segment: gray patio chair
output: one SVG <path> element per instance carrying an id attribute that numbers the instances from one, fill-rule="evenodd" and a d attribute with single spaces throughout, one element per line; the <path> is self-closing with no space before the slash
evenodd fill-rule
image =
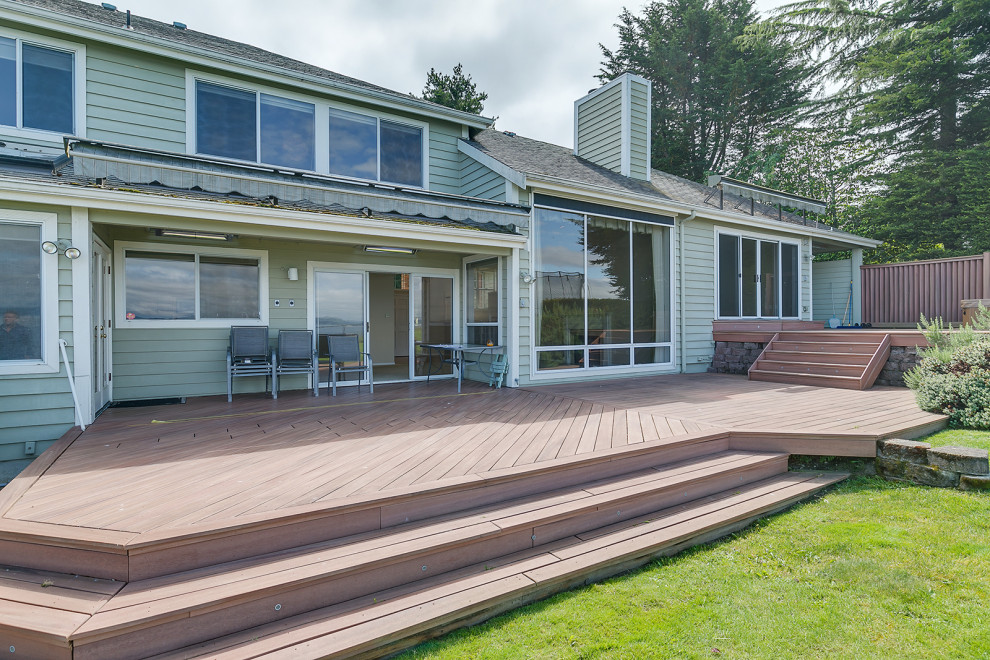
<path id="1" fill-rule="evenodd" d="M 273 397 L 274 395 L 274 361 L 269 349 L 268 326 L 231 326 L 230 341 L 227 353 L 227 390 L 228 402 L 232 401 L 232 381 L 234 377 L 251 376 L 266 376 L 266 390 L 269 376 L 273 379 Z"/>
<path id="2" fill-rule="evenodd" d="M 330 377 L 328 383 L 332 388 L 332 395 L 336 396 L 337 379 L 338 374 L 349 373 L 358 373 L 358 388 L 362 379 L 361 374 L 366 373 L 369 381 L 370 390 L 373 394 L 373 364 L 370 354 L 360 352 L 358 335 L 327 335 L 329 361 L 330 365 Z"/>
<path id="3" fill-rule="evenodd" d="M 313 339 L 313 330 L 280 330 L 278 335 L 273 382 L 273 398 L 277 398 L 279 387 L 278 381 L 281 376 L 292 374 L 307 374 L 311 376 L 314 396 L 319 397 L 318 360 Z"/>

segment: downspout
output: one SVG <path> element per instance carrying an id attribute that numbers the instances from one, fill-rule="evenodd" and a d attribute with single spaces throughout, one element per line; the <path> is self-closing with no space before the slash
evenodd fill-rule
<path id="1" fill-rule="evenodd" d="M 689 215 L 682 219 L 678 225 L 678 242 L 679 298 L 679 342 L 680 372 L 685 374 L 686 368 L 686 327 L 685 294 L 686 290 L 685 275 L 685 270 L 684 225 L 692 220 L 696 218 L 696 212 L 692 211 Z"/>

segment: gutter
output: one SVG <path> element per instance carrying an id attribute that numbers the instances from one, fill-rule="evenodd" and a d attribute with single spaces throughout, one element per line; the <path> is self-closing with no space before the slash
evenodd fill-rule
<path id="1" fill-rule="evenodd" d="M 680 310 L 678 322 L 680 372 L 685 374 L 686 368 L 686 294 L 685 269 L 684 226 L 698 216 L 693 210 L 688 216 L 682 219 L 678 224 L 678 254 L 679 286 L 678 299 Z"/>

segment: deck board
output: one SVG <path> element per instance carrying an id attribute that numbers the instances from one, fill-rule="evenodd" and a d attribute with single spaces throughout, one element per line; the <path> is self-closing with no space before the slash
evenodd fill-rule
<path id="1" fill-rule="evenodd" d="M 230 404 L 221 397 L 200 397 L 183 405 L 110 409 L 78 437 L 70 436 L 49 456 L 3 491 L 6 520 L 133 534 L 163 534 L 193 526 L 228 525 L 240 519 L 389 492 L 419 488 L 603 452 L 614 452 L 706 432 L 740 431 L 746 434 L 801 434 L 835 438 L 885 436 L 938 423 L 941 418 L 918 410 L 911 392 L 898 387 L 856 391 L 756 382 L 738 376 L 700 374 L 636 378 L 495 390 L 468 382 L 459 395 L 450 381 L 381 386 L 375 394 L 347 387 L 336 397 L 313 398 L 309 393 L 287 392 L 276 401 L 261 395 L 240 395 Z"/>

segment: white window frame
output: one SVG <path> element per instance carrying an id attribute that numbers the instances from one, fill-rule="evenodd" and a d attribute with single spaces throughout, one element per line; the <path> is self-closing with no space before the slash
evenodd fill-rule
<path id="1" fill-rule="evenodd" d="M 311 104 L 315 106 L 315 172 L 337 178 L 362 182 L 371 182 L 410 188 L 430 189 L 429 165 L 430 125 L 426 122 L 362 107 L 334 102 L 312 95 L 300 94 L 275 87 L 238 80 L 191 69 L 186 69 L 186 150 L 188 154 L 259 165 L 285 171 L 296 171 L 286 166 L 261 162 L 260 125 L 260 95 L 265 94 Z M 330 149 L 329 126 L 331 108 L 377 119 L 378 137 L 380 144 L 380 122 L 384 120 L 421 129 L 422 133 L 422 184 L 418 186 L 384 181 L 379 178 L 369 180 L 330 173 Z M 196 82 L 213 84 L 255 94 L 258 111 L 256 118 L 256 161 L 240 161 L 210 154 L 197 153 L 197 101 Z M 378 153 L 378 170 L 380 173 L 380 147 Z"/>
<path id="2" fill-rule="evenodd" d="M 64 133 L 23 127 L 22 74 L 22 46 L 24 42 L 42 47 L 73 53 L 73 126 L 72 135 L 78 137 L 86 137 L 86 49 L 84 45 L 6 28 L 0 28 L 0 37 L 15 39 L 16 43 L 15 68 L 16 74 L 15 92 L 16 126 L 0 124 L 0 134 L 15 137 L 61 143 Z"/>
<path id="3" fill-rule="evenodd" d="M 213 246 L 165 244 L 159 243 L 117 241 L 114 246 L 114 261 L 116 265 L 114 279 L 114 307 L 115 329 L 132 328 L 227 328 L 233 325 L 249 325 L 266 326 L 269 322 L 269 286 L 268 251 Z M 127 320 L 126 315 L 126 269 L 125 254 L 126 250 L 160 252 L 192 255 L 196 256 L 195 287 L 195 314 L 199 315 L 200 292 L 199 273 L 199 258 L 204 256 L 259 259 L 259 318 L 207 319 L 139 319 Z"/>
<path id="4" fill-rule="evenodd" d="M 523 284 L 532 306 L 530 317 L 530 380 L 556 380 L 622 373 L 660 373 L 675 372 L 677 363 L 676 345 L 678 339 L 675 318 L 677 304 L 674 265 L 675 235 L 673 226 L 654 223 L 639 222 L 642 224 L 654 224 L 668 231 L 669 302 L 670 341 L 661 342 L 597 345 L 593 348 L 588 344 L 572 346 L 537 346 L 537 321 L 536 300 L 533 289 L 534 283 Z M 531 212 L 530 235 L 527 245 L 535 276 L 537 256 L 533 250 L 537 228 L 536 214 L 539 209 L 564 212 L 583 217 L 585 232 L 589 218 L 602 218 L 634 223 L 639 221 L 597 213 L 584 213 L 564 208 L 535 204 Z M 539 352 L 568 351 L 584 351 L 584 366 L 569 369 L 539 370 Z M 630 364 L 591 368 L 589 364 L 589 351 L 610 348 L 630 350 Z M 650 348 L 669 347 L 670 360 L 667 362 L 635 365 L 635 348 Z M 588 288 L 585 284 L 583 309 L 585 330 L 588 324 Z M 588 251 L 586 247 L 583 252 L 585 274 L 588 267 Z M 630 243 L 630 264 L 632 247 Z"/>
<path id="5" fill-rule="evenodd" d="M 715 318 L 719 320 L 754 320 L 758 319 L 777 320 L 800 320 L 804 302 L 804 269 L 802 257 L 802 238 L 797 238 L 747 231 L 717 226 L 714 229 L 714 265 L 715 285 L 714 290 Z M 720 280 L 721 276 L 719 264 L 719 235 L 730 235 L 738 238 L 741 246 L 742 238 L 764 242 L 773 242 L 777 244 L 777 257 L 778 267 L 782 268 L 782 253 L 781 246 L 787 244 L 796 247 L 798 256 L 797 265 L 796 283 L 798 292 L 797 314 L 793 316 L 783 316 L 782 313 L 775 316 L 767 316 L 762 314 L 762 302 L 757 298 L 760 314 L 756 316 L 748 316 L 742 315 L 742 304 L 741 281 L 739 293 L 740 314 L 735 316 L 722 315 L 720 307 Z M 777 284 L 777 299 L 782 310 L 783 304 L 782 288 L 783 278 L 779 276 Z M 758 248 L 757 253 L 757 269 L 762 258 Z"/>
<path id="6" fill-rule="evenodd" d="M 0 223 L 36 226 L 41 227 L 41 235 L 38 249 L 41 254 L 41 335 L 40 340 L 41 356 L 40 360 L 0 361 L 0 375 L 18 375 L 52 373 L 58 373 L 60 358 L 58 343 L 59 337 L 59 303 L 58 272 L 61 259 L 65 259 L 68 268 L 68 261 L 63 255 L 50 255 L 41 253 L 41 242 L 48 241 L 57 242 L 58 219 L 55 213 L 0 209 Z"/>
<path id="7" fill-rule="evenodd" d="M 496 255 L 474 255 L 463 258 L 462 279 L 464 283 L 464 289 L 462 296 L 464 303 L 464 337 L 467 341 L 469 327 L 495 327 L 499 344 L 503 343 L 503 314 L 504 296 L 503 287 L 504 271 L 502 258 Z M 489 261 L 494 259 L 496 263 L 497 311 L 497 323 L 483 322 L 468 322 L 468 308 L 472 293 L 472 283 L 468 275 L 468 266 L 480 262 Z"/>

